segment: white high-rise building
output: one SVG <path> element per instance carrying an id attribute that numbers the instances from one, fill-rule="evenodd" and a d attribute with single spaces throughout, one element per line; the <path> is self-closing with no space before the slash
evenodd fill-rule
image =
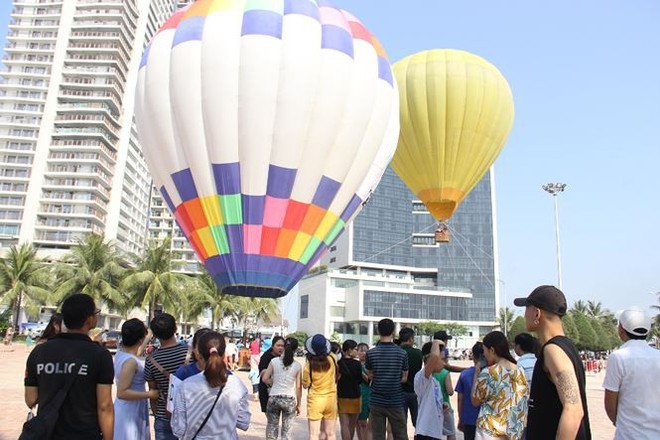
<path id="1" fill-rule="evenodd" d="M 51 256 L 55 256 L 89 233 L 99 233 L 112 240 L 124 251 L 138 252 L 143 249 L 147 234 L 151 180 L 138 143 L 133 116 L 135 83 L 143 49 L 150 38 L 175 9 L 176 0 L 15 0 L 3 61 L 5 68 L 0 75 L 4 79 L 0 85 L 0 248 L 21 242 L 32 242 Z"/>

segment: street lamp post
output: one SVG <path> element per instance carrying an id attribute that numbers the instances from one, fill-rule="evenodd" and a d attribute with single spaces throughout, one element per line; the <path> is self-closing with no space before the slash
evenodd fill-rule
<path id="1" fill-rule="evenodd" d="M 549 183 L 542 186 L 542 189 L 552 195 L 554 200 L 555 212 L 556 238 L 556 249 L 557 263 L 558 283 L 558 287 L 561 291 L 562 287 L 561 257 L 560 248 L 559 218 L 557 195 L 565 190 L 567 184 L 556 182 L 558 183 Z"/>

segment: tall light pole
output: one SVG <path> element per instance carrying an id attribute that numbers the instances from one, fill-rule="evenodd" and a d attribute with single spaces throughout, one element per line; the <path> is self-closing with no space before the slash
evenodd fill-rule
<path id="1" fill-rule="evenodd" d="M 560 193 L 564 191 L 567 185 L 566 184 L 557 182 L 558 183 L 549 183 L 542 186 L 542 189 L 552 195 L 554 200 L 555 212 L 556 238 L 557 271 L 558 275 L 558 288 L 562 291 L 562 282 L 561 261 L 560 244 L 559 221 L 558 205 L 557 196 Z"/>

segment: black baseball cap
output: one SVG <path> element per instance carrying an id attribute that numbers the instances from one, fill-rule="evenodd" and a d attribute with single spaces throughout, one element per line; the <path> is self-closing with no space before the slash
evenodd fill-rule
<path id="1" fill-rule="evenodd" d="M 449 340 L 452 339 L 452 336 L 447 333 L 446 331 L 442 330 L 434 333 L 433 338 L 433 339 L 438 340 L 444 341 L 445 343 Z"/>
<path id="2" fill-rule="evenodd" d="M 567 311 L 567 304 L 565 296 L 562 291 L 554 286 L 548 285 L 543 285 L 536 288 L 525 298 L 517 298 L 513 301 L 515 305 L 521 307 L 532 305 L 546 311 L 557 315 L 561 317 L 565 315 Z"/>

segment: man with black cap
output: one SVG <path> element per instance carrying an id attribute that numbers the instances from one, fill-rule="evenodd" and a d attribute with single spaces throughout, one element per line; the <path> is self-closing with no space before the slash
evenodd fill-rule
<path id="1" fill-rule="evenodd" d="M 632 307 L 618 313 L 618 335 L 624 343 L 621 347 L 610 355 L 603 385 L 605 389 L 604 404 L 608 416 L 616 428 L 615 440 L 624 439 L 634 439 L 643 440 L 660 439 L 660 410 L 658 406 L 658 390 L 656 384 L 660 370 L 660 351 L 650 347 L 646 341 L 651 328 L 652 318 L 642 308 Z"/>
<path id="2" fill-rule="evenodd" d="M 514 299 L 515 306 L 526 307 L 525 318 L 527 330 L 537 332 L 539 342 L 542 347 L 534 368 L 529 404 L 526 436 L 531 440 L 570 439 L 591 440 L 585 388 L 585 374 L 579 354 L 571 340 L 565 336 L 561 319 L 566 314 L 567 308 L 566 298 L 560 290 L 553 286 L 545 285 L 536 288 L 525 298 Z"/>

